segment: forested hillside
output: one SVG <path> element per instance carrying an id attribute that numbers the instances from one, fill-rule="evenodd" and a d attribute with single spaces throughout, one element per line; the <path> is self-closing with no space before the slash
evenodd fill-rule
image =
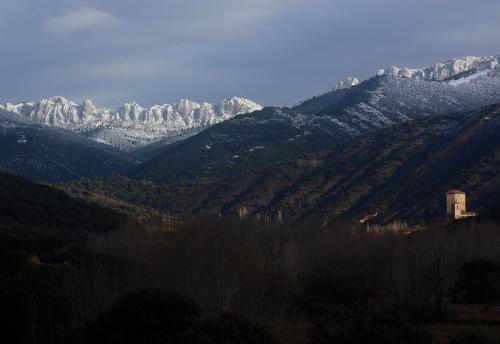
<path id="1" fill-rule="evenodd" d="M 4 260 L 13 255 L 22 260 L 32 254 L 47 256 L 65 253 L 69 250 L 83 244 L 83 239 L 87 233 L 100 233 L 123 227 L 129 220 L 126 216 L 99 205 L 81 200 L 75 200 L 63 191 L 49 186 L 36 183 L 24 178 L 0 172 L 0 246 Z"/>
<path id="2" fill-rule="evenodd" d="M 115 173 L 122 173 L 140 162 L 131 156 L 114 148 L 92 141 L 87 138 L 72 132 L 15 122 L 8 120 L 2 119 L 0 110 L 0 143 L 1 147 L 0 154 L 0 170 L 24 176 L 34 180 L 50 182 L 61 182 L 102 175 L 109 175 Z"/>
<path id="3" fill-rule="evenodd" d="M 280 211 L 290 222 L 315 217 L 326 218 L 345 215 L 356 217 L 368 212 L 380 212 L 385 222 L 395 219 L 406 219 L 410 221 L 436 219 L 443 213 L 443 193 L 451 188 L 462 188 L 469 193 L 470 207 L 485 210 L 495 205 L 495 198 L 500 186 L 498 167 L 500 156 L 500 106 L 496 105 L 471 112 L 431 116 L 378 131 L 319 152 L 299 155 L 294 161 L 280 160 L 278 155 L 269 165 L 256 163 L 255 156 L 270 156 L 258 149 L 233 159 L 232 163 L 218 169 L 212 168 L 182 173 L 185 166 L 181 161 L 175 160 L 166 168 L 173 171 L 165 184 L 139 180 L 133 181 L 123 177 L 100 178 L 74 183 L 73 187 L 102 193 L 111 197 L 175 212 L 195 213 L 208 211 L 214 213 L 234 213 L 244 205 L 251 214 L 272 215 Z"/>

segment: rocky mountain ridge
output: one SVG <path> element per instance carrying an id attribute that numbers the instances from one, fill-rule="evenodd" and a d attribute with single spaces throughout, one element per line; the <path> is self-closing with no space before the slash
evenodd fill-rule
<path id="1" fill-rule="evenodd" d="M 377 75 L 381 75 L 385 74 L 395 76 L 433 81 L 443 81 L 449 79 L 466 72 L 480 72 L 498 69 L 500 65 L 500 55 L 498 56 L 487 56 L 485 57 L 469 56 L 451 59 L 447 61 L 441 62 L 425 68 L 401 68 L 394 66 L 392 66 L 386 70 L 379 70 Z"/>
<path id="2" fill-rule="evenodd" d="M 98 142 L 108 144 L 124 150 L 131 150 L 165 138 L 172 137 L 183 134 L 191 130 L 196 131 L 229 119 L 237 115 L 262 109 L 262 107 L 256 103 L 247 99 L 234 97 L 214 104 L 208 103 L 198 103 L 184 99 L 178 103 L 158 105 L 145 108 L 134 102 L 126 103 L 117 111 L 95 105 L 91 100 L 85 100 L 83 104 L 79 105 L 63 97 L 53 97 L 36 102 L 23 102 L 16 104 L 7 103 L 0 106 L 0 110 L 11 117 L 11 119 L 27 123 L 59 128 L 79 132 Z"/>
<path id="3" fill-rule="evenodd" d="M 384 69 L 379 69 L 376 74 L 378 76 L 387 75 L 397 77 L 409 78 L 430 81 L 450 81 L 450 84 L 454 84 L 452 80 L 447 80 L 467 75 L 461 75 L 465 73 L 469 76 L 477 75 L 478 76 L 483 75 L 487 72 L 500 68 L 500 55 L 497 56 L 487 56 L 483 57 L 473 56 L 467 56 L 448 60 L 443 62 L 439 62 L 427 67 L 421 68 L 405 67 L 403 68 L 394 66 Z M 339 82 L 334 88 L 334 91 L 342 89 L 346 89 L 361 83 L 362 81 L 355 77 L 350 76 Z"/>

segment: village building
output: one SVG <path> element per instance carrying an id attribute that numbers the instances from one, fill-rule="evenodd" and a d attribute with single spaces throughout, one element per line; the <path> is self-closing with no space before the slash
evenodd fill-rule
<path id="1" fill-rule="evenodd" d="M 451 190 L 446 193 L 446 213 L 448 218 L 455 220 L 459 220 L 464 218 L 473 217 L 478 215 L 478 213 L 472 212 L 468 212 L 466 209 L 466 196 L 465 192 L 458 190 Z"/>

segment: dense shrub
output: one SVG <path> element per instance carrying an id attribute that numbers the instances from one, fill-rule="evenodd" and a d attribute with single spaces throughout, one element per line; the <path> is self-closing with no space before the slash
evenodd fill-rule
<path id="1" fill-rule="evenodd" d="M 248 320 L 235 315 L 223 314 L 216 318 L 202 318 L 202 313 L 194 301 L 173 291 L 139 291 L 126 295 L 120 299 L 98 318 L 96 322 L 89 327 L 86 334 L 86 342 L 90 344 L 110 344 L 114 343 L 127 344 L 174 344 L 178 343 L 201 344 L 274 344 L 278 342 L 263 327 L 253 324 Z"/>
<path id="2" fill-rule="evenodd" d="M 135 344 L 142 343 L 146 344 L 187 343 L 200 315 L 199 307 L 192 300 L 173 291 L 139 291 L 124 296 L 99 317 L 95 323 L 89 327 L 86 336 L 86 342 L 94 344 Z"/>

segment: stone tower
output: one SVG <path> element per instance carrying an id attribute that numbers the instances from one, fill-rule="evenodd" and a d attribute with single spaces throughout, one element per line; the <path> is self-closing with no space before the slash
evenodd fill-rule
<path id="1" fill-rule="evenodd" d="M 448 217 L 455 219 L 459 219 L 462 213 L 466 211 L 466 194 L 459 190 L 451 190 L 446 193 L 446 205 L 447 207 L 446 212 Z"/>
<path id="2" fill-rule="evenodd" d="M 479 214 L 472 212 L 466 212 L 466 195 L 463 191 L 457 190 L 451 190 L 446 193 L 446 213 L 448 218 L 456 220 L 464 218 L 469 217 L 477 216 Z"/>

